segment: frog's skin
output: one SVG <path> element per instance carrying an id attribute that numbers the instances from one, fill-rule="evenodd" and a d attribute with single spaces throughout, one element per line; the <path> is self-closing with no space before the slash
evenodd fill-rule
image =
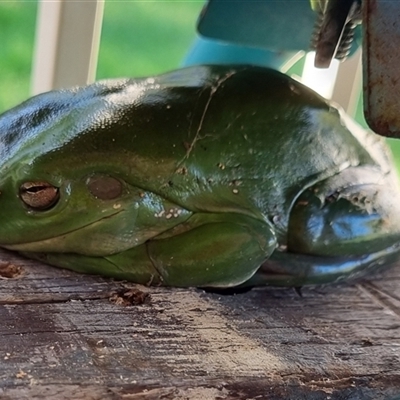
<path id="1" fill-rule="evenodd" d="M 281 73 L 260 67 L 240 66 L 196 66 L 149 78 L 102 81 L 86 87 L 46 93 L 32 98 L 0 116 L 0 245 L 56 266 L 154 285 L 214 287 L 271 284 L 294 286 L 337 281 L 398 260 L 400 252 L 400 189 L 387 151 L 380 138 L 364 131 L 315 93 Z"/>

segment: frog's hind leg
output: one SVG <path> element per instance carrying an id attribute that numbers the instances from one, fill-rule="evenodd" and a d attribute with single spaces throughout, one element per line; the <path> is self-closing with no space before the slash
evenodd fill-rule
<path id="1" fill-rule="evenodd" d="M 272 253 L 277 245 L 273 230 L 267 223 L 239 214 L 224 214 L 198 214 L 188 222 L 183 225 L 132 249 L 116 254 L 104 257 L 93 257 L 74 254 L 55 254 L 50 253 L 40 256 L 33 253 L 25 253 L 28 257 L 38 258 L 49 264 L 85 273 L 100 274 L 144 284 L 156 284 L 183 287 L 230 287 L 238 285 L 246 281 L 252 277 L 261 265 Z"/>
<path id="2" fill-rule="evenodd" d="M 363 276 L 367 273 L 388 266 L 392 265 L 400 259 L 400 244 L 397 243 L 382 250 L 361 256 L 347 256 L 325 257 L 283 252 L 276 252 L 262 265 L 254 276 L 244 284 L 247 286 L 258 286 L 263 285 L 286 286 L 296 287 L 306 285 L 326 284 L 356 278 Z"/>
<path id="3" fill-rule="evenodd" d="M 272 253 L 276 246 L 275 234 L 270 226 L 265 223 L 246 216 L 235 214 L 200 214 L 195 217 L 195 222 L 196 227 L 180 234 L 148 242 L 148 251 L 151 259 L 162 277 L 165 284 L 173 286 L 223 287 L 231 287 L 239 285 L 252 277 L 259 267 Z"/>

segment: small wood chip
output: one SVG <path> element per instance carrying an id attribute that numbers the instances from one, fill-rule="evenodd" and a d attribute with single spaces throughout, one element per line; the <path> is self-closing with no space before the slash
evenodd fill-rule
<path id="1" fill-rule="evenodd" d="M 137 305 L 141 305 L 150 301 L 151 297 L 149 293 L 144 292 L 138 289 L 122 289 L 116 292 L 113 292 L 109 298 L 109 301 L 117 305 L 128 306 Z"/>
<path id="2" fill-rule="evenodd" d="M 0 263 L 0 279 L 12 279 L 19 278 L 22 274 L 23 276 L 23 268 L 14 264 L 10 263 Z"/>

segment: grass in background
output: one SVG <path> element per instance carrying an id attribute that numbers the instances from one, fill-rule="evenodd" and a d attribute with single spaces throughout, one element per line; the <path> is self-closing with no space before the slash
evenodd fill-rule
<path id="1" fill-rule="evenodd" d="M 31 2 L 20 1 L 16 2 L 4 2 L 0 3 L 0 113 L 24 100 L 29 96 L 31 64 L 33 53 L 34 39 L 36 18 L 37 2 Z"/>
<path id="2" fill-rule="evenodd" d="M 109 77 L 124 76 L 145 76 L 159 73 L 176 68 L 180 65 L 195 37 L 195 30 L 196 22 L 205 0 L 193 1 L 181 1 L 177 0 L 161 1 L 143 1 L 121 2 L 117 0 L 106 0 L 97 74 L 98 79 Z"/>
<path id="3" fill-rule="evenodd" d="M 113 77 L 142 76 L 163 72 L 179 66 L 195 37 L 195 24 L 205 0 L 178 0 L 158 1 L 146 0 L 136 1 L 106 0 L 97 74 L 98 79 Z M 0 3 L 0 113 L 29 97 L 31 64 L 33 53 L 37 7 L 37 0 L 18 0 Z M 400 169 L 400 140 L 389 140 L 396 159 L 398 171 Z M 359 108 L 357 119 L 362 122 L 363 118 Z"/>
<path id="4" fill-rule="evenodd" d="M 98 79 L 113 77 L 138 76 L 149 75 L 166 71 L 178 67 L 194 39 L 196 21 L 205 0 L 185 1 L 176 0 L 160 1 L 143 0 L 135 1 L 105 0 L 105 6 L 97 75 Z M 37 1 L 19 0 L 0 3 L 0 113 L 28 98 L 30 89 L 30 76 L 33 53 L 37 7 Z"/>

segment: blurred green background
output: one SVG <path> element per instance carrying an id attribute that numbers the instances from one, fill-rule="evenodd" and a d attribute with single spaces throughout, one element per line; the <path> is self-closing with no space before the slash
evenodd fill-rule
<path id="1" fill-rule="evenodd" d="M 105 6 L 97 73 L 97 79 L 114 77 L 151 75 L 178 67 L 195 37 L 195 24 L 205 0 L 173 0 L 163 1 L 145 0 L 135 1 L 105 0 Z M 37 0 L 13 0 L 0 3 L 0 113 L 27 98 L 30 92 L 30 76 L 34 45 L 37 4 Z M 389 140 L 394 153 L 399 171 L 400 167 L 400 140 Z M 363 123 L 361 109 L 357 114 L 359 122 Z"/>
<path id="2" fill-rule="evenodd" d="M 132 1 L 106 0 L 105 5 L 97 74 L 98 79 L 114 77 L 151 75 L 178 67 L 195 37 L 195 24 L 205 0 Z M 15 0 L 17 1 L 0 2 L 0 112 L 12 107 L 29 96 L 30 86 L 30 74 L 33 54 L 37 7 L 38 1 Z"/>

